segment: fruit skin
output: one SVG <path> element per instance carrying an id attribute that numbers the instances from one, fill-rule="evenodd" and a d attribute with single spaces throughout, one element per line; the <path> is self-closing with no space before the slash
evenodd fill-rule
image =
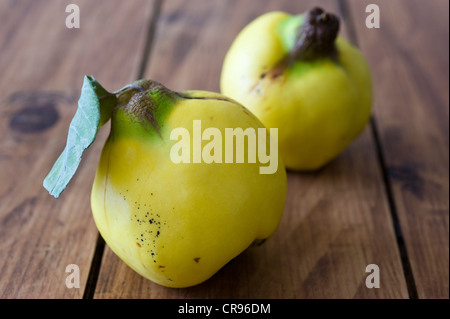
<path id="1" fill-rule="evenodd" d="M 372 87 L 370 71 L 365 59 L 359 50 L 339 36 L 334 42 L 337 53 L 333 56 L 320 56 L 314 59 L 297 59 L 281 68 L 280 63 L 293 51 L 299 27 L 305 19 L 305 15 L 293 16 L 283 12 L 271 12 L 257 18 L 243 29 L 232 44 L 224 60 L 221 77 L 221 93 L 241 103 L 250 110 L 269 128 L 275 127 L 279 128 L 279 147 L 281 156 L 288 169 L 303 171 L 315 170 L 321 168 L 344 150 L 364 129 L 370 117 L 372 101 Z"/>
<path id="2" fill-rule="evenodd" d="M 239 104 L 215 93 L 196 91 L 168 94 L 156 90 L 147 94 L 155 101 L 151 116 L 158 124 L 143 121 L 132 114 L 127 114 L 122 104 L 112 116 L 111 133 L 103 148 L 91 195 L 92 210 L 95 222 L 101 234 L 110 248 L 133 269 L 141 275 L 161 285 L 169 287 L 186 287 L 198 284 L 208 279 L 229 261 L 246 249 L 256 239 L 268 239 L 275 231 L 282 216 L 287 186 L 285 169 L 281 160 L 276 174 L 260 175 L 258 163 L 221 164 L 187 163 L 174 164 L 169 157 L 171 147 L 176 141 L 170 141 L 170 133 L 173 128 L 184 127 L 189 130 L 192 138 L 192 123 L 194 119 L 202 119 L 202 128 L 218 127 L 224 135 L 225 127 L 263 127 L 260 121 Z"/>

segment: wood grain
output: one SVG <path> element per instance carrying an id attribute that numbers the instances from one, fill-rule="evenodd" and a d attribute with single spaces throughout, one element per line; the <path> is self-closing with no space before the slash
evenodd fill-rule
<path id="1" fill-rule="evenodd" d="M 422 298 L 449 298 L 449 90 L 449 2 L 444 0 L 422 1 L 381 1 L 348 1 L 355 25 L 356 34 L 360 45 L 367 54 L 372 67 L 376 89 L 374 113 L 387 173 L 392 190 L 394 202 L 403 234 L 418 296 Z M 369 3 L 379 4 L 381 15 L 380 29 L 368 29 L 364 27 L 365 7 Z"/>
<path id="2" fill-rule="evenodd" d="M 288 194 L 285 212 L 279 228 L 274 237 L 260 247 L 251 247 L 228 264 L 209 280 L 197 286 L 184 289 L 170 289 L 159 286 L 139 276 L 122 262 L 107 248 L 104 255 L 96 291 L 95 298 L 407 298 L 408 294 L 389 209 L 371 130 L 367 129 L 343 154 L 320 172 L 305 174 L 289 172 L 288 181 Z M 320 5 L 331 11 L 340 12 L 336 1 L 224 1 L 216 2 L 199 0 L 193 1 L 164 0 L 157 27 L 156 37 L 146 72 L 146 77 L 159 81 L 174 90 L 199 89 L 219 91 L 219 77 L 223 58 L 237 33 L 248 23 L 262 13 L 275 10 L 283 10 L 293 13 L 303 12 L 315 5 Z M 373 263 L 379 265 L 382 279 L 380 289 L 369 289 L 365 286 L 366 266 Z"/>
<path id="3" fill-rule="evenodd" d="M 108 130 L 104 128 L 95 144 L 85 154 L 79 170 L 67 189 L 58 200 L 53 199 L 42 186 L 43 180 L 64 147 L 69 123 L 75 112 L 84 74 L 92 74 L 109 90 L 117 89 L 136 77 L 144 46 L 148 22 L 151 15 L 151 2 L 137 0 L 126 4 L 122 1 L 76 1 L 80 8 L 81 16 L 81 29 L 67 29 L 65 25 L 65 8 L 69 1 L 0 1 L 0 8 L 0 46 L 1 50 L 0 61 L 0 168 L 0 223 L 0 298 L 79 298 L 83 296 L 98 233 L 91 216 L 90 205 L 90 191 L 101 148 Z M 80 269 L 80 288 L 68 289 L 64 283 L 68 275 L 65 271 L 68 264 L 77 264 Z"/>

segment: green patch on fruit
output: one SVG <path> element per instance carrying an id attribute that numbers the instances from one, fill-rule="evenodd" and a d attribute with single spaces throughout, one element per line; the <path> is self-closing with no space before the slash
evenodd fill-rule
<path id="1" fill-rule="evenodd" d="M 119 98 L 118 106 L 113 115 L 113 138 L 128 138 L 142 141 L 148 143 L 154 143 L 156 139 L 161 139 L 165 121 L 166 118 L 176 103 L 182 99 L 181 95 L 168 89 L 157 82 L 143 79 L 135 82 L 132 86 L 140 87 L 141 92 L 131 92 L 123 93 Z"/>
<path id="2" fill-rule="evenodd" d="M 290 52 L 294 46 L 296 42 L 297 38 L 297 31 L 301 25 L 304 19 L 302 15 L 292 15 L 280 22 L 280 23 L 276 31 L 282 43 L 284 49 L 286 53 Z"/>

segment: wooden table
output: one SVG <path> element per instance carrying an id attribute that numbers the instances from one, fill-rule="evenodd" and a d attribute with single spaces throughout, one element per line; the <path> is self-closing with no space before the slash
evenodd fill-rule
<path id="1" fill-rule="evenodd" d="M 265 0 L 225 1 L 189 0 L 16 1 L 0 0 L 0 257 L 0 298 L 449 298 L 449 2 L 445 0 L 384 1 L 380 0 L 360 1 Z M 235 36 L 249 21 L 266 12 L 276 10 L 299 14 L 317 4 L 342 17 L 342 35 L 359 46 L 367 58 L 373 71 L 375 99 L 372 121 L 362 135 L 340 156 L 321 171 L 314 173 L 288 173 L 288 201 L 277 233 L 263 246 L 246 250 L 205 283 L 186 289 L 164 288 L 140 277 L 113 254 L 98 234 L 90 210 L 90 191 L 101 149 L 109 130 L 103 127 L 97 140 L 85 154 L 77 174 L 61 197 L 56 200 L 41 186 L 43 180 L 64 146 L 69 123 L 76 109 L 83 76 L 90 73 L 111 92 L 141 77 L 154 79 L 175 90 L 196 89 L 219 91 L 219 76 L 224 56 Z M 79 4 L 81 16 L 79 29 L 65 28 L 66 6 L 69 2 Z M 365 28 L 366 6 L 375 2 L 380 8 L 381 24 L 379 29 Z M 366 267 L 374 263 L 380 268 L 380 288 L 366 288 Z M 66 288 L 68 264 L 77 264 L 80 270 L 80 288 Z"/>

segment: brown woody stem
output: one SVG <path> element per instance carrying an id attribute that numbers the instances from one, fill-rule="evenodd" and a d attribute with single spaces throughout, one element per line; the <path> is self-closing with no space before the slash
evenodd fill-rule
<path id="1" fill-rule="evenodd" d="M 335 41 L 339 31 L 339 18 L 335 15 L 324 11 L 323 9 L 316 7 L 306 12 L 304 19 L 298 30 L 296 42 L 289 55 L 289 60 L 293 61 L 304 60 L 313 60 L 320 57 L 335 57 L 336 53 Z"/>

